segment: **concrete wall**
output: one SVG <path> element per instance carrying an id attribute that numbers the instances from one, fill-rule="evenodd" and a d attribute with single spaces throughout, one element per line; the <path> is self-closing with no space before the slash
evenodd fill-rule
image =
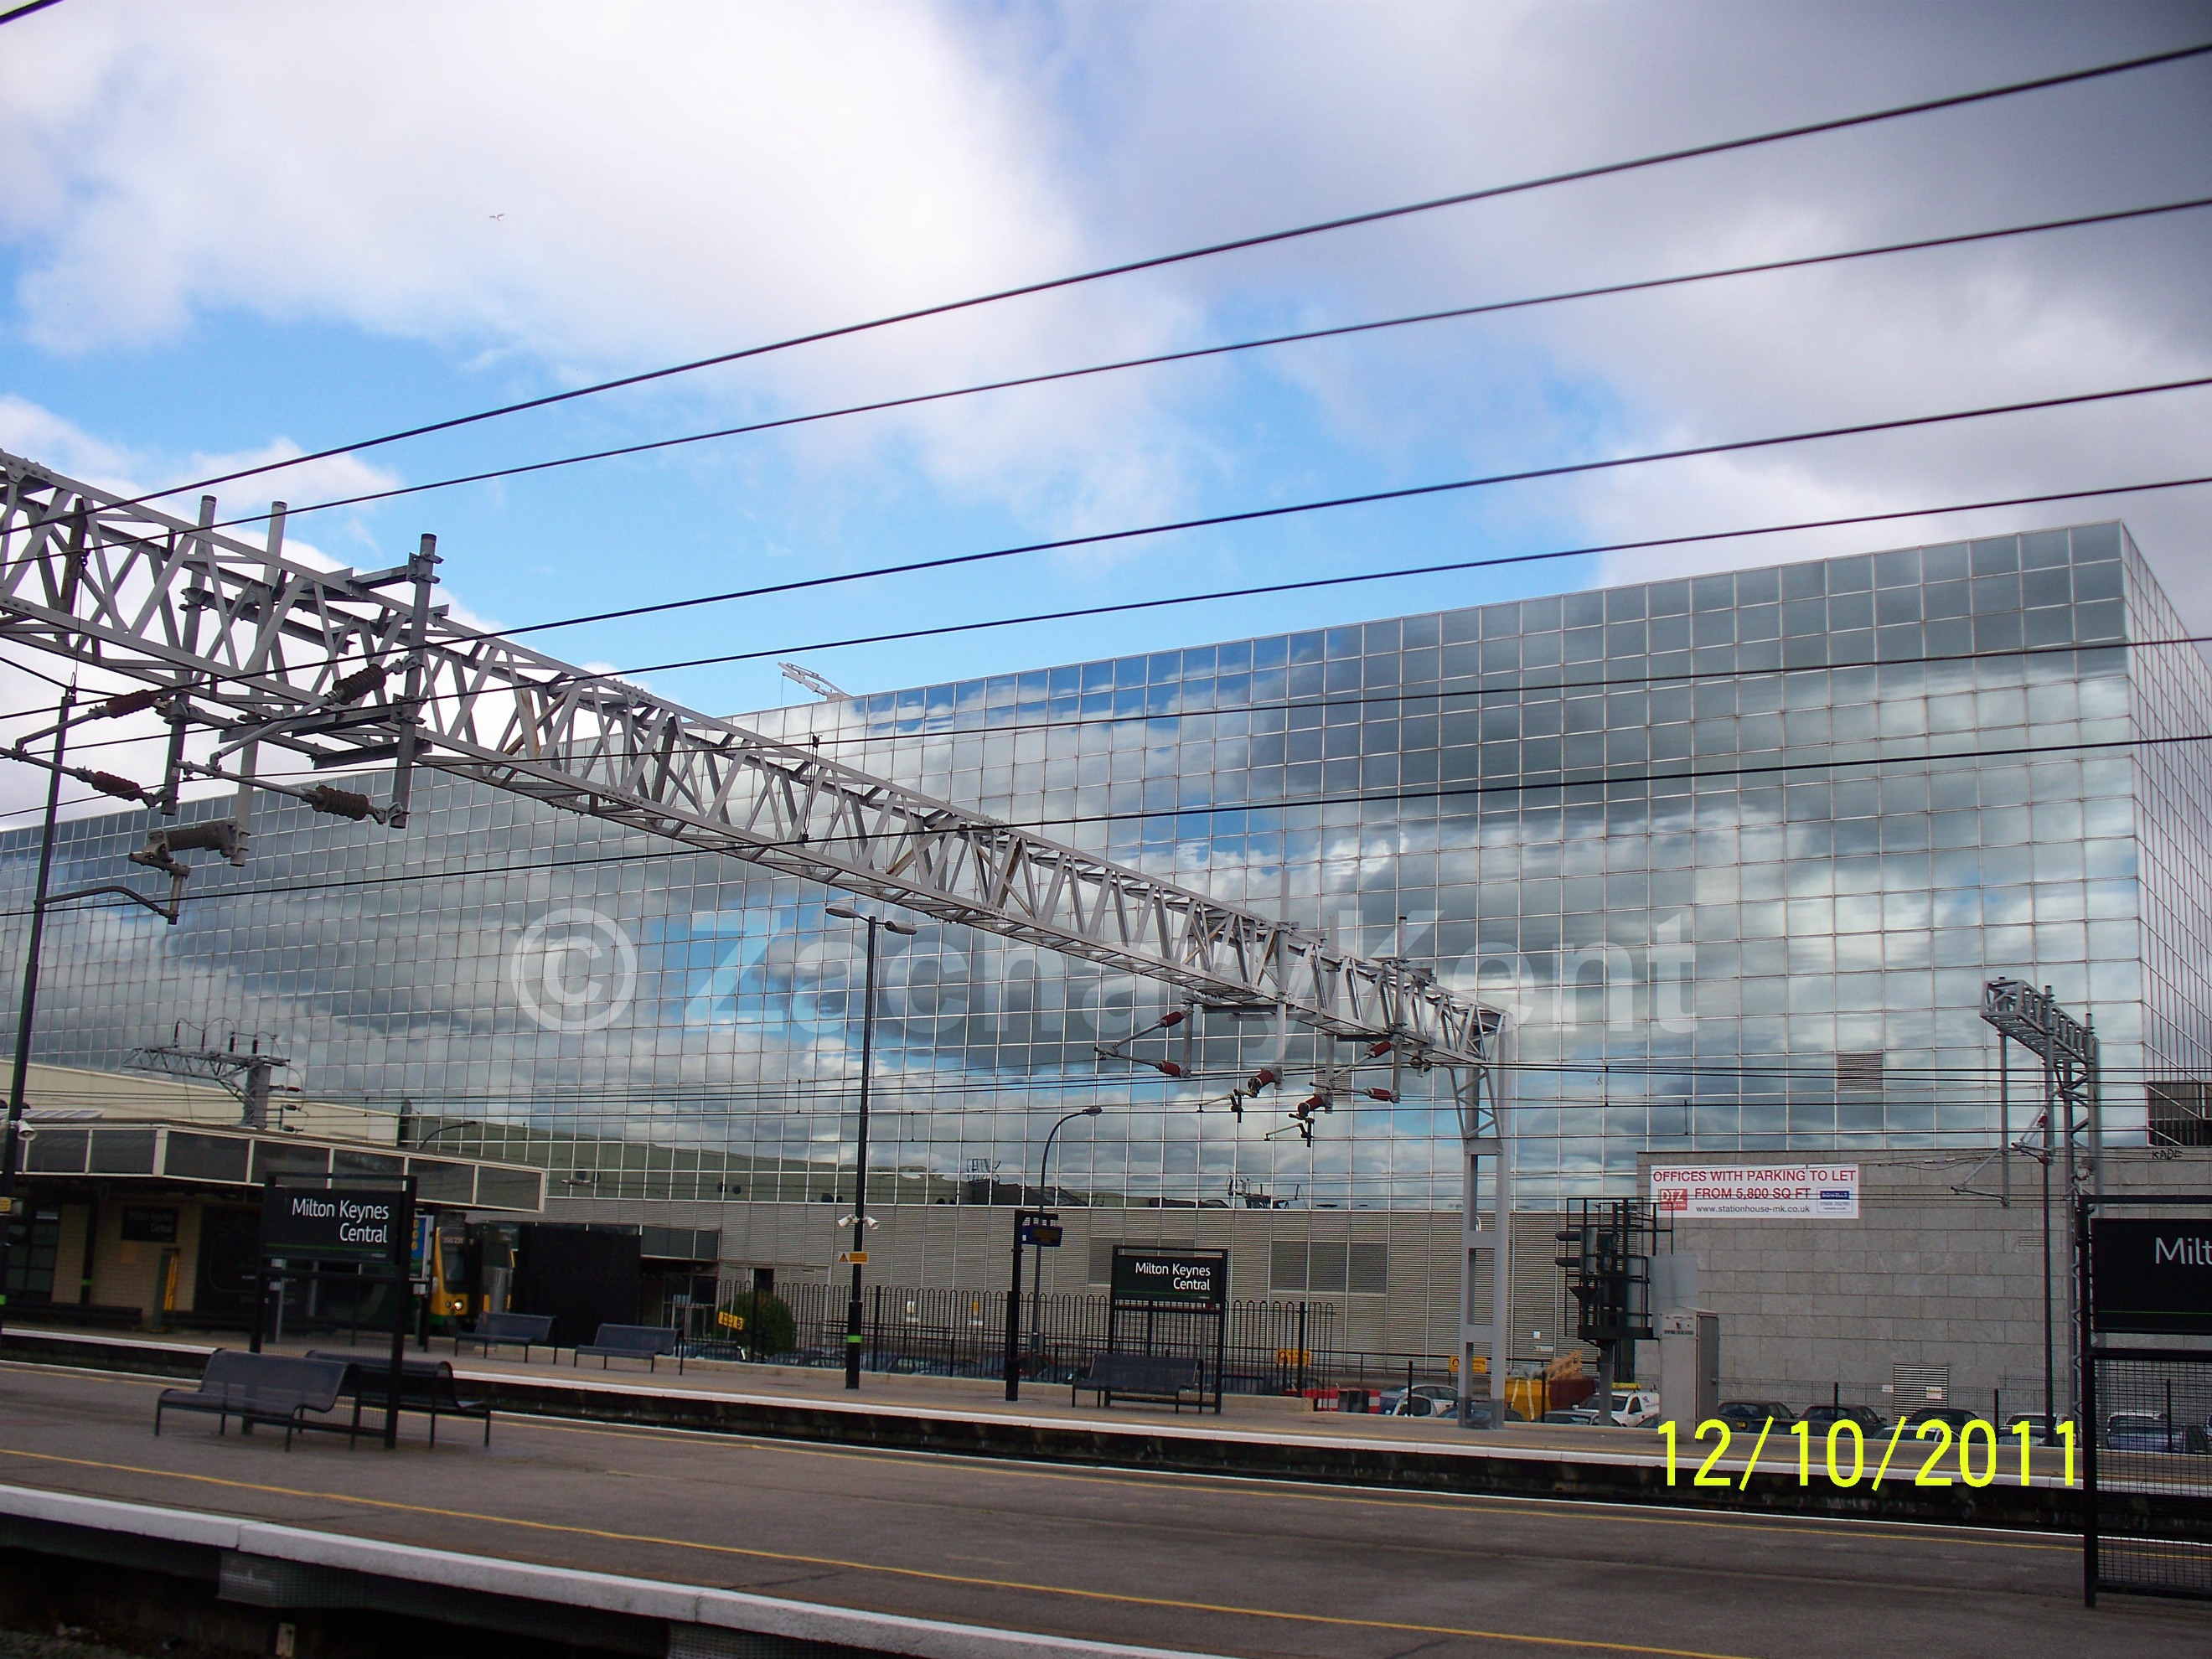
<path id="1" fill-rule="evenodd" d="M 242 1109 L 236 1097 L 219 1087 L 149 1074 L 102 1072 L 33 1062 L 27 1068 L 26 1105 L 30 1111 L 94 1112 L 92 1121 L 161 1121 L 234 1127 L 239 1123 Z M 395 1113 L 280 1095 L 272 1098 L 272 1108 L 282 1105 L 283 1127 L 301 1134 L 388 1146 L 397 1144 L 399 1120 Z"/>
<path id="2" fill-rule="evenodd" d="M 1231 1297 L 1331 1303 L 1337 1308 L 1340 1346 L 1442 1358 L 1451 1352 L 1458 1282 L 1456 1212 L 1067 1208 L 1060 1210 L 1066 1243 L 1042 1254 L 1046 1293 L 1103 1292 L 1103 1275 L 1094 1281 L 1092 1241 L 1217 1247 L 1230 1251 Z M 720 1229 L 724 1271 L 773 1267 L 781 1280 L 830 1278 L 836 1255 L 850 1244 L 850 1231 L 834 1224 L 850 1204 L 702 1203 L 549 1199 L 546 1219 Z M 1008 1283 L 1014 1211 L 1001 1206 L 888 1206 L 870 1233 L 867 1277 L 873 1283 L 995 1290 Z M 1277 1240 L 1382 1244 L 1388 1254 L 1388 1288 L 1380 1295 L 1270 1290 L 1271 1249 Z M 1032 1257 L 1024 1267 L 1025 1288 L 1030 1282 Z"/>
<path id="3" fill-rule="evenodd" d="M 2011 1208 L 1996 1201 L 2000 1170 L 1993 1164 L 1972 1180 L 1976 1193 L 1961 1193 L 1980 1158 L 1935 1152 L 1832 1156 L 1834 1162 L 1858 1164 L 1863 1189 L 1857 1220 L 1676 1219 L 1674 1245 L 1698 1258 L 1701 1304 L 1721 1316 L 1723 1395 L 1776 1397 L 1797 1407 L 1831 1391 L 1882 1407 L 1893 1398 L 1882 1393 L 1898 1365 L 1948 1365 L 1951 1401 L 1985 1409 L 2000 1389 L 2006 1412 L 2039 1407 L 2045 1348 L 2040 1170 L 2025 1158 L 2014 1160 Z M 2107 1192 L 2212 1192 L 2212 1150 L 2185 1149 L 2167 1158 L 2130 1148 L 2107 1152 Z M 2063 1395 L 2072 1260 L 2062 1180 L 2053 1209 L 2057 1364 Z M 1748 1158 L 1700 1160 L 1712 1165 L 1778 1161 Z M 1646 1154 L 1639 1173 L 1653 1164 L 1683 1160 Z"/>

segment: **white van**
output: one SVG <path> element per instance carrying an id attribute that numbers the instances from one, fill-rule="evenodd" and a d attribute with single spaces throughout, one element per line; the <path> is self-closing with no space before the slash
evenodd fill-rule
<path id="1" fill-rule="evenodd" d="M 1611 1420 L 1620 1426 L 1646 1427 L 1662 1420 L 1659 1397 L 1656 1390 L 1641 1389 L 1615 1389 Z"/>

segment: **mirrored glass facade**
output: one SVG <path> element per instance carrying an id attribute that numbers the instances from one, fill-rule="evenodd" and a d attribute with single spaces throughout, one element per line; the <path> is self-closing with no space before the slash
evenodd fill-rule
<path id="1" fill-rule="evenodd" d="M 1313 927 L 1369 956 L 1399 956 L 1515 1017 L 1516 1176 L 1525 1206 L 1633 1185 L 1636 1152 L 1987 1146 L 1996 1135 L 1996 1041 L 1977 1015 L 1985 979 L 2027 977 L 2094 1016 L 2105 1046 L 2107 1136 L 2144 1139 L 2147 1079 L 2185 1099 L 2212 1075 L 2212 757 L 2190 736 L 2212 732 L 2211 677 L 2121 527 L 2105 524 L 1455 610 L 768 711 L 744 722 L 919 788 Z M 596 1190 L 730 1202 L 816 1200 L 851 1152 L 860 1040 L 860 929 L 823 915 L 832 893 L 459 781 L 427 778 L 404 833 L 260 805 L 249 864 L 196 873 L 181 925 L 112 907 L 54 913 L 35 1057 L 107 1070 L 175 1031 L 260 1032 L 284 1042 L 307 1093 L 457 1121 L 493 1157 L 509 1124 L 580 1194 Z M 915 939 L 882 938 L 871 1175 L 890 1202 L 1006 1201 L 1036 1174 L 1046 1129 L 1068 1111 L 1104 1107 L 1059 1137 L 1049 1181 L 1095 1203 L 1455 1209 L 1456 1127 L 1443 1080 L 1364 1061 L 1364 1049 L 1206 1011 L 1163 1032 L 1164 989 L 962 928 L 925 923 Z M 66 823 L 57 885 L 130 879 L 147 813 Z M 12 1021 L 37 831 L 0 837 L 6 1016 Z M 1266 1067 L 1283 1079 L 1233 1110 L 1231 1093 Z M 1310 1142 L 1290 1112 L 1320 1086 Z"/>

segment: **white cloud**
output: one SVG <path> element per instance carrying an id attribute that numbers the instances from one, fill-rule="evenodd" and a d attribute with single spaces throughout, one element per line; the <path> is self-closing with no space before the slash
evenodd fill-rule
<path id="1" fill-rule="evenodd" d="M 31 252 L 19 296 L 25 331 L 50 350 L 76 351 L 171 338 L 202 313 L 238 307 L 271 319 L 339 322 L 480 356 L 492 387 L 515 367 L 568 383 L 953 297 L 1083 264 L 1086 231 L 1054 180 L 1054 131 L 1016 75 L 993 72 L 953 21 L 927 6 L 868 4 L 823 8 L 518 3 L 465 7 L 401 3 L 361 13 L 236 3 L 133 12 L 129 24 L 64 19 L 32 51 L 0 55 L 0 162 L 12 179 L 0 227 Z M 714 373 L 678 394 L 740 404 L 892 392 L 1156 340 L 1178 314 L 1040 301 Z M 914 415 L 797 441 L 824 468 L 844 464 L 889 431 L 904 434 L 954 492 L 1045 496 L 1100 443 L 1165 462 L 1140 392 L 1113 387 L 1084 400 L 1085 415 L 1043 426 L 1013 409 Z M 1173 485 L 1130 479 L 1125 458 L 1115 488 L 1163 496 Z"/>
<path id="2" fill-rule="evenodd" d="M 399 3 L 355 13 L 211 0 L 199 6 L 42 15 L 35 48 L 0 55 L 0 231 L 25 250 L 21 325 L 51 350 L 88 350 L 163 338 L 229 308 L 432 342 L 505 393 L 703 353 L 1176 246 L 2112 58 L 2172 42 L 2178 14 L 2152 7 L 1942 7 L 1164 6 L 1005 13 L 944 7 Z M 787 440 L 826 516 L 843 483 L 916 459 L 947 510 L 981 502 L 1076 532 L 1166 517 L 1197 495 L 1294 497 L 1308 463 L 1395 481 L 2122 383 L 2212 360 L 2200 285 L 2212 238 L 2202 216 L 1538 312 L 802 430 Z M 1333 235 L 806 349 L 663 387 L 673 404 L 773 413 L 1239 333 L 1257 321 L 1329 321 L 2169 198 L 2212 188 L 2201 64 Z M 1595 539 L 1953 499 L 2152 475 L 2201 453 L 2212 399 L 1926 432 L 1907 442 L 1821 446 L 1498 495 L 1489 522 L 1578 526 Z M 2212 621 L 2211 507 L 2191 497 L 1996 515 L 2003 524 L 2124 512 L 2187 611 Z M 1615 563 L 1613 574 L 1754 556 L 1729 548 Z M 1756 551 L 1785 557 L 1916 534 L 1904 527 Z"/>

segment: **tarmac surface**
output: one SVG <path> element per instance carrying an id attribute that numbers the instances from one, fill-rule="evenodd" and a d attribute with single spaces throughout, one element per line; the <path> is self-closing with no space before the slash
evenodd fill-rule
<path id="1" fill-rule="evenodd" d="M 2065 1539 L 1983 1530 L 1697 1514 L 1657 1507 L 1497 1498 L 1041 1465 L 502 1415 L 486 1449 L 470 1425 L 453 1424 L 434 1451 L 411 1417 L 396 1452 L 329 1435 L 218 1437 L 211 1420 L 184 1417 L 151 1435 L 155 1379 L 13 1363 L 0 1365 L 0 1482 L 258 1519 L 388 1541 L 1021 1631 L 1237 1656 L 1445 1656 L 1573 1651 L 1753 1658 L 1905 1652 L 1965 1656 L 2201 1655 L 2212 1650 L 2212 1609 L 2109 1597 L 2094 1613 L 2081 1607 L 2079 1548 Z"/>
<path id="2" fill-rule="evenodd" d="M 511 1349 L 487 1356 L 472 1348 L 456 1357 L 451 1338 L 439 1337 L 424 1351 L 410 1338 L 409 1355 L 447 1359 L 460 1375 L 558 1382 L 623 1394 L 646 1388 L 655 1393 L 707 1395 L 868 1411 L 888 1410 L 985 1421 L 1006 1419 L 1185 1433 L 1319 1440 L 1431 1452 L 1565 1454 L 1581 1458 L 1662 1467 L 1666 1453 L 1658 1431 L 1516 1423 L 1504 1434 L 1463 1431 L 1453 1419 L 1318 1411 L 1304 1399 L 1231 1394 L 1219 1414 L 1120 1402 L 1109 1410 L 1072 1401 L 1067 1384 L 1025 1380 L 1018 1403 L 1004 1400 L 1002 1381 L 868 1371 L 859 1392 L 847 1392 L 836 1369 L 692 1359 L 682 1374 L 666 1359 L 649 1373 L 635 1361 L 611 1367 L 540 1348 L 526 1362 Z M 95 1352 L 103 1344 L 170 1346 L 198 1364 L 217 1346 L 242 1346 L 242 1338 L 106 1336 L 15 1323 L 9 1329 L 59 1337 Z M 1796 1443 L 1778 1430 L 1760 1455 L 1759 1468 L 1770 1474 L 1796 1468 Z M 2060 1450 L 2035 1448 L 2031 1468 L 2038 1483 L 2058 1483 L 2067 1465 Z M 1739 1474 L 1751 1459 L 1756 1437 L 1737 1435 L 1714 1468 Z M 270 1343 L 271 1351 L 296 1352 L 352 1346 L 343 1334 Z M 2012 1484 L 2019 1455 L 2008 1437 L 2002 1443 L 2003 1481 Z M 1684 1479 L 1710 1447 L 1680 1448 Z M 1909 1438 L 1896 1455 L 1901 1468 L 1918 1459 Z M 358 1347 L 382 1352 L 364 1333 Z M 1882 1453 L 1877 1443 L 1869 1455 L 1869 1468 Z"/>

